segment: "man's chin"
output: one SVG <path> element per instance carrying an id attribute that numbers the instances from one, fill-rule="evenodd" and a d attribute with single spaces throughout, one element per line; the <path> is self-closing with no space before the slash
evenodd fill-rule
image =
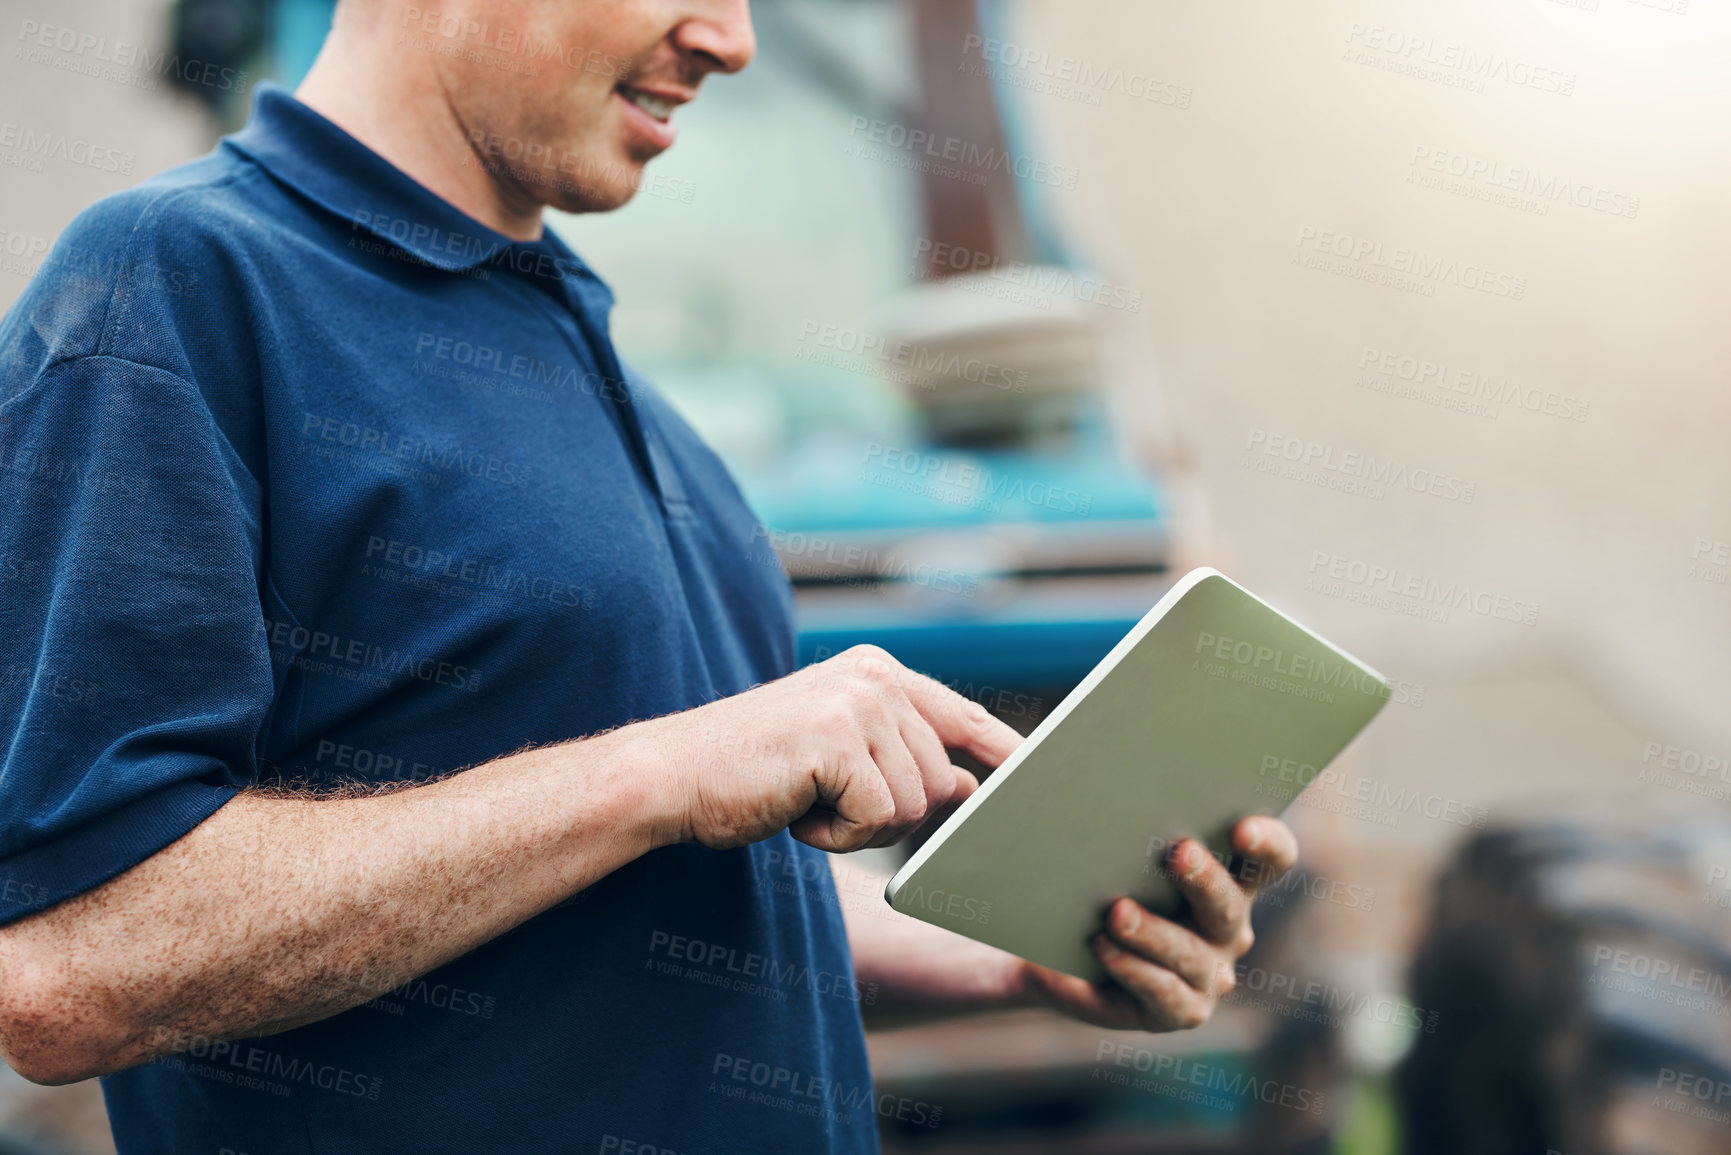
<path id="1" fill-rule="evenodd" d="M 588 181 L 570 180 L 559 189 L 557 197 L 552 202 L 552 207 L 567 213 L 607 212 L 622 207 L 634 197 L 637 190 L 635 184 L 617 181 Z"/>
<path id="2" fill-rule="evenodd" d="M 604 161 L 589 160 L 584 163 L 567 166 L 553 190 L 555 195 L 549 203 L 565 212 L 606 212 L 622 207 L 634 197 L 644 178 L 646 159 L 633 156 L 613 156 Z"/>

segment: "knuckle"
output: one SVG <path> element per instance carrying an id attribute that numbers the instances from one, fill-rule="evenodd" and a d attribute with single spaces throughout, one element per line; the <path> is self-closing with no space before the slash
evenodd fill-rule
<path id="1" fill-rule="evenodd" d="M 858 674 L 850 674 L 837 681 L 834 687 L 836 694 L 847 703 L 850 709 L 857 709 L 860 704 L 872 700 L 875 695 L 875 689 L 870 679 Z"/>
<path id="2" fill-rule="evenodd" d="M 838 698 L 827 698 L 813 708 L 809 717 L 812 725 L 825 734 L 836 737 L 851 736 L 857 729 L 855 710 L 847 700 Z"/>
<path id="3" fill-rule="evenodd" d="M 957 694 L 965 720 L 978 731 L 988 731 L 994 727 L 995 719 L 988 709 L 982 704 L 976 701 Z"/>
<path id="4" fill-rule="evenodd" d="M 1212 973 L 1216 965 L 1213 953 L 1201 940 L 1193 938 L 1187 944 L 1182 954 L 1181 964 L 1182 974 L 1207 976 Z"/>
<path id="5" fill-rule="evenodd" d="M 1247 918 L 1241 924 L 1231 943 L 1231 947 L 1236 957 L 1241 957 L 1247 954 L 1255 944 L 1256 936 Z"/>
<path id="6" fill-rule="evenodd" d="M 1199 1001 L 1190 1003 L 1179 1015 L 1178 1020 L 1181 1030 L 1192 1030 L 1200 1027 L 1208 1022 L 1211 1017 L 1213 1007 L 1211 1003 L 1204 1003 Z"/>
<path id="7" fill-rule="evenodd" d="M 891 826 L 896 822 L 897 810 L 893 799 L 886 793 L 873 796 L 866 805 L 858 821 L 873 833 Z"/>
<path id="8" fill-rule="evenodd" d="M 874 701 L 885 711 L 893 711 L 911 707 L 911 700 L 900 683 L 891 681 L 872 684 Z"/>
<path id="9" fill-rule="evenodd" d="M 853 670 L 861 676 L 877 680 L 882 680 L 890 675 L 897 664 L 892 656 L 880 647 L 869 644 L 860 644 L 851 647 L 845 653 Z"/>
<path id="10" fill-rule="evenodd" d="M 843 692 L 855 703 L 880 714 L 889 710 L 895 705 L 898 692 L 894 684 L 873 676 L 864 671 L 857 671 L 842 683 Z"/>

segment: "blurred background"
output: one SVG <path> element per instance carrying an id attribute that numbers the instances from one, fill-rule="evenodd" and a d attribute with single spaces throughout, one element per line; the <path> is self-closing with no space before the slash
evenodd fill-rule
<path id="1" fill-rule="evenodd" d="M 616 340 L 731 463 L 797 585 L 803 662 L 872 640 L 1029 731 L 1186 569 L 1212 564 L 1390 675 L 1396 696 L 1373 727 L 1290 810 L 1306 859 L 1258 904 L 1259 942 L 1216 1021 L 1185 1036 L 1115 1035 L 1029 1013 L 871 1035 L 878 1088 L 939 1109 L 880 1123 L 887 1152 L 1268 1152 L 1683 1155 L 1731 1150 L 1731 69 L 1731 14 L 1718 0 L 1089 0 L 758 0 L 759 61 L 680 113 L 681 139 L 622 212 L 552 224 L 617 290 Z M 18 0 L 7 5 L 8 63 L 0 79 L 0 307 L 14 300 L 62 227 L 90 202 L 203 152 L 244 121 L 254 83 L 299 80 L 329 27 L 329 0 Z M 112 1152 L 96 1084 L 42 1090 L 0 1071 L 0 1151 Z M 105 63 L 93 37 L 232 68 L 233 84 L 188 83 L 165 69 Z M 844 901 L 888 916 L 870 885 Z M 1276 808 L 1307 783 L 1270 783 Z"/>

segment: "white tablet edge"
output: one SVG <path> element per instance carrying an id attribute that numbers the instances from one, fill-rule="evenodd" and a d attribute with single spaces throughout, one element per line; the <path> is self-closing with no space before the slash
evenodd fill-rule
<path id="1" fill-rule="evenodd" d="M 1346 660 L 1374 675 L 1386 688 L 1389 682 L 1381 673 L 1225 575 L 1210 567 L 1197 567 L 1181 577 L 1057 707 L 1034 729 L 974 794 L 969 797 L 890 879 L 885 888 L 885 900 L 892 905 L 898 889 L 943 843 L 951 831 L 957 827 L 1021 764 L 1027 754 L 1036 748 L 1146 634 L 1194 587 L 1209 577 L 1218 577 L 1323 643 Z"/>

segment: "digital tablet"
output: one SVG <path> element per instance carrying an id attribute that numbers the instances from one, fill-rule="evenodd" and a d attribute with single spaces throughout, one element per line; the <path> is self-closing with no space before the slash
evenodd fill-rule
<path id="1" fill-rule="evenodd" d="M 1089 947 L 1111 902 L 1126 894 L 1160 914 L 1178 914 L 1183 900 L 1163 875 L 1166 850 L 1181 836 L 1195 836 L 1219 857 L 1229 854 L 1229 832 L 1240 818 L 1253 813 L 1280 814 L 1291 800 L 1293 779 L 1312 779 L 1370 722 L 1391 695 L 1388 682 L 1375 671 L 1212 569 L 1202 567 L 1182 577 L 887 884 L 886 897 L 893 909 L 1073 975 L 1096 981 L 1105 975 Z"/>

